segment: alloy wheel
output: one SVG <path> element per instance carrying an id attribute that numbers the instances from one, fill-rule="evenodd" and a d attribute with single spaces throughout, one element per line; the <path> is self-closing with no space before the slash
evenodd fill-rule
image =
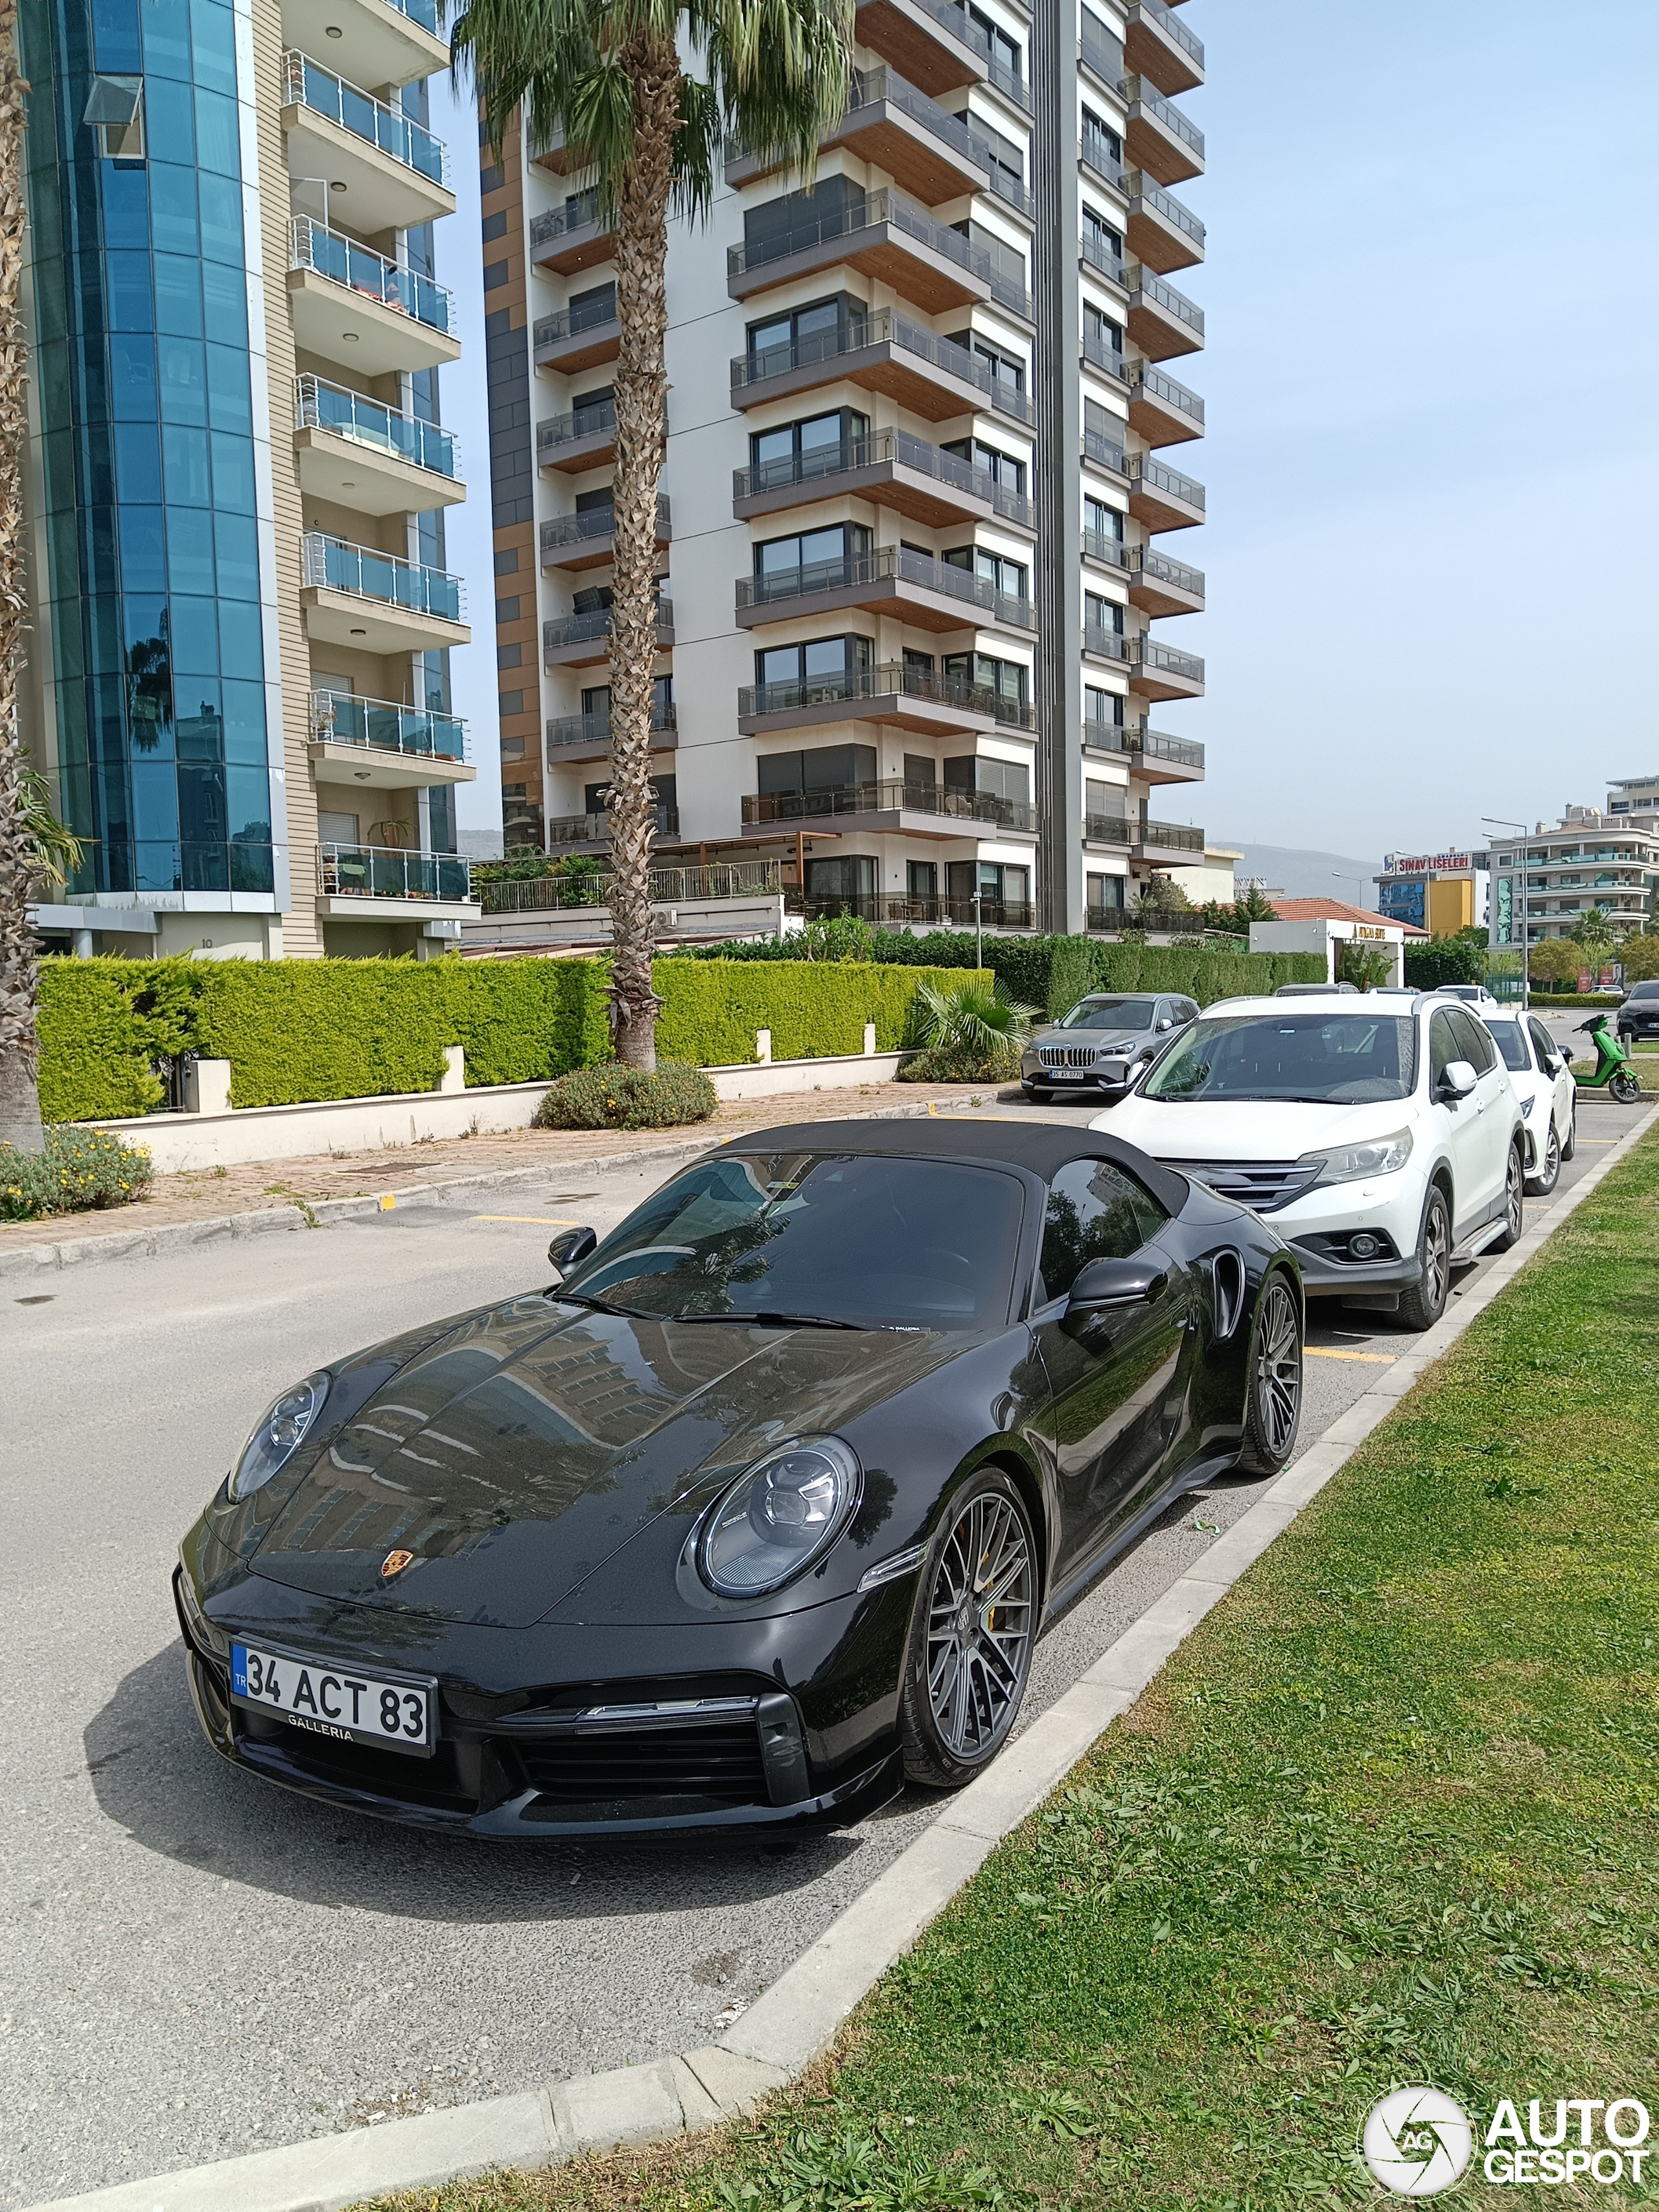
<path id="1" fill-rule="evenodd" d="M 1519 1146 L 1512 1146 L 1508 1157 L 1505 1191 L 1505 1223 L 1509 1238 L 1512 1242 L 1519 1238 L 1522 1231 L 1524 1221 L 1524 1165 Z"/>
<path id="2" fill-rule="evenodd" d="M 1425 1226 L 1423 1249 L 1423 1281 L 1424 1302 L 1429 1310 L 1437 1314 L 1443 1304 L 1449 1285 L 1449 1222 L 1443 1203 L 1436 1204 L 1431 1200 Z"/>
<path id="3" fill-rule="evenodd" d="M 1010 1723 L 1023 1692 L 1031 1650 L 1035 1580 L 1030 1540 L 1022 1518 L 1007 1498 L 983 1493 L 969 1500 L 951 1530 L 939 1557 L 929 1601 L 927 1656 L 928 1698 L 933 1719 L 944 1744 L 957 1759 L 975 1759 L 989 1754 Z"/>
<path id="4" fill-rule="evenodd" d="M 1534 1180 L 1534 1188 L 1540 1195 L 1546 1195 L 1553 1190 L 1559 1178 L 1561 1162 L 1561 1147 L 1559 1135 L 1553 1120 L 1550 1125 L 1544 1161 Z"/>
<path id="5" fill-rule="evenodd" d="M 1303 1376 L 1301 1339 L 1296 1302 L 1286 1285 L 1276 1277 L 1265 1288 L 1257 1319 L 1256 1347 L 1253 1382 L 1261 1439 L 1276 1462 L 1287 1456 L 1296 1435 Z"/>

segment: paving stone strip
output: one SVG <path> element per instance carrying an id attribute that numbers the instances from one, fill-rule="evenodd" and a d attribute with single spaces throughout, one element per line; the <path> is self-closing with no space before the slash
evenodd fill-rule
<path id="1" fill-rule="evenodd" d="M 1250 1509 L 974 1782 L 948 1801 L 926 1832 L 711 2045 L 637 2066 L 563 2081 L 529 2093 L 462 2106 L 51 2202 L 33 2212 L 340 2212 L 362 2199 L 473 2177 L 495 2168 L 538 2169 L 580 2155 L 668 2140 L 748 2112 L 796 2076 L 828 2046 L 848 2014 L 1013 1829 L 1040 1805 L 1116 1717 L 1132 1705 L 1186 1638 L 1432 1365 L 1659 1118 L 1651 1108 L 1570 1191 L 1531 1209 L 1534 1225 L 1465 1290 L 1455 1308 L 1402 1353 Z"/>

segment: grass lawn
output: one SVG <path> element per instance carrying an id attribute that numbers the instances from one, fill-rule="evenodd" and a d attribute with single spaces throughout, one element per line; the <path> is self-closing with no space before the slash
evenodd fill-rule
<path id="1" fill-rule="evenodd" d="M 756 2121 L 691 2147 L 396 2199 L 400 2212 L 708 2212 L 1023 2205 L 1241 2211 L 1385 2201 L 1354 2157 L 1361 2118 L 1391 2083 L 1437 2082 L 1484 2118 L 1501 2097 L 1543 2100 L 1547 2130 L 1558 2098 L 1659 2095 L 1659 1138 L 1648 1138 L 1217 1610 L 1044 1809 L 1027 1821 L 859 2012 L 830 2063 Z M 1478 2156 L 1456 2201 L 1484 2205 L 1659 2203 L 1659 2185 L 1503 2189 L 1480 2178 Z"/>

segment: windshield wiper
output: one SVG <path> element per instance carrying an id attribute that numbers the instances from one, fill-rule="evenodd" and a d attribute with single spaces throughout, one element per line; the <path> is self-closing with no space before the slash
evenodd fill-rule
<path id="1" fill-rule="evenodd" d="M 665 1316 L 683 1324 L 714 1322 L 732 1322 L 785 1327 L 805 1327 L 856 1331 L 884 1325 L 855 1323 L 842 1319 L 769 1310 L 734 1310 L 720 1313 L 684 1313 Z"/>
<path id="2" fill-rule="evenodd" d="M 555 1302 L 571 1303 L 603 1313 L 633 1318 L 659 1320 L 677 1317 L 651 1313 L 647 1310 L 613 1303 L 604 1299 L 577 1292 L 558 1290 L 554 1292 Z"/>

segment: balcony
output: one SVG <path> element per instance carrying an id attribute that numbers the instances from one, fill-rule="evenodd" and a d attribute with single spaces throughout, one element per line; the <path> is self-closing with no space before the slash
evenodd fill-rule
<path id="1" fill-rule="evenodd" d="M 1206 603 L 1206 582 L 1203 572 L 1174 559 L 1156 547 L 1143 545 L 1127 549 L 1130 602 L 1152 618 L 1204 611 Z"/>
<path id="2" fill-rule="evenodd" d="M 579 373 L 616 360 L 620 351 L 621 321 L 616 308 L 613 289 L 609 303 L 599 300 L 579 308 L 568 308 L 537 320 L 532 331 L 532 352 L 535 367 L 566 374 Z"/>
<path id="3" fill-rule="evenodd" d="M 418 226 L 454 212 L 456 203 L 449 179 L 447 148 L 433 133 L 386 103 L 292 49 L 282 57 L 282 124 L 290 174 L 328 180 L 332 210 L 360 233 L 373 234 Z"/>
<path id="4" fill-rule="evenodd" d="M 1086 363 L 1116 383 L 1127 386 L 1133 374 L 1123 354 L 1106 343 L 1085 325 L 1082 340 L 1082 356 Z"/>
<path id="5" fill-rule="evenodd" d="M 544 521 L 540 532 L 540 561 L 544 569 L 576 571 L 611 564 L 614 557 L 614 506 L 607 506 Z M 659 549 L 672 542 L 671 509 L 667 495 L 658 495 L 655 543 Z"/>
<path id="6" fill-rule="evenodd" d="M 600 851 L 611 844 L 610 817 L 605 811 L 549 818 L 547 824 L 548 846 L 566 850 L 586 848 Z M 660 804 L 651 808 L 654 836 L 659 838 L 678 836 L 679 830 L 678 809 Z"/>
<path id="7" fill-rule="evenodd" d="M 1121 482 L 1127 480 L 1131 473 L 1129 460 L 1122 445 L 1102 432 L 1085 428 L 1082 439 L 1083 457 L 1093 465 Z"/>
<path id="8" fill-rule="evenodd" d="M 466 762 L 465 724 L 457 717 L 407 706 L 322 690 L 311 693 L 309 753 L 319 781 L 385 789 L 416 788 L 471 781 L 477 771 Z"/>
<path id="9" fill-rule="evenodd" d="M 1133 826 L 1126 816 L 1115 816 L 1086 811 L 1083 817 L 1082 831 L 1085 846 L 1128 848 L 1133 838 Z"/>
<path id="10" fill-rule="evenodd" d="M 733 299 L 744 300 L 822 270 L 847 266 L 893 287 L 904 299 L 930 314 L 990 301 L 994 293 L 990 255 L 897 191 L 880 189 L 838 210 L 799 221 L 775 236 L 727 249 L 727 290 Z"/>
<path id="11" fill-rule="evenodd" d="M 460 356 L 458 319 L 452 295 L 444 287 L 309 217 L 297 216 L 291 221 L 288 286 L 295 346 L 329 360 L 349 363 L 353 373 L 366 379 L 452 362 Z"/>
<path id="12" fill-rule="evenodd" d="M 1133 549 L 1126 547 L 1121 540 L 1102 531 L 1086 527 L 1081 532 L 1081 552 L 1085 560 L 1120 573 L 1128 567 Z"/>
<path id="13" fill-rule="evenodd" d="M 1206 493 L 1204 485 L 1145 454 L 1137 457 L 1132 465 L 1129 490 L 1129 511 L 1151 532 L 1163 532 L 1201 525 L 1206 518 Z"/>
<path id="14" fill-rule="evenodd" d="M 744 794 L 741 804 L 744 836 L 775 836 L 779 830 L 808 829 L 832 820 L 839 825 L 838 834 L 900 834 L 931 837 L 1036 837 L 1035 818 L 1031 802 L 1004 799 L 991 793 L 957 790 L 936 783 L 890 778 L 866 784 L 839 786 L 799 793 Z"/>
<path id="15" fill-rule="evenodd" d="M 543 656 L 544 667 L 599 665 L 608 661 L 613 609 L 609 608 L 547 621 L 543 625 Z M 659 652 L 672 649 L 673 643 L 673 608 L 672 600 L 659 597 L 657 603 L 656 649 Z"/>
<path id="16" fill-rule="evenodd" d="M 1151 362 L 1138 361 L 1127 373 L 1130 392 L 1128 414 L 1130 424 L 1148 446 L 1167 446 L 1201 437 L 1205 434 L 1206 412 L 1203 398 Z"/>
<path id="17" fill-rule="evenodd" d="M 1120 94 L 1125 67 L 1124 46 L 1086 6 L 1081 10 L 1079 26 L 1079 56 L 1082 63 L 1097 82 L 1113 94 Z"/>
<path id="18" fill-rule="evenodd" d="M 807 898 L 793 889 L 786 890 L 786 909 L 809 921 L 851 914 L 878 926 L 949 927 L 972 930 L 977 923 L 987 930 L 1031 931 L 1036 922 L 1032 902 L 945 896 L 915 897 L 894 894 L 846 895 Z"/>
<path id="19" fill-rule="evenodd" d="M 467 920 L 481 911 L 471 894 L 469 862 L 460 856 L 332 842 L 319 844 L 317 852 L 318 908 L 325 916 L 360 921 Z"/>
<path id="20" fill-rule="evenodd" d="M 1145 783 L 1188 782 L 1202 779 L 1205 773 L 1205 749 L 1201 744 L 1172 737 L 1138 726 L 1122 726 L 1086 717 L 1082 725 L 1082 744 L 1086 756 L 1115 757 L 1127 766 L 1132 775 Z"/>
<path id="21" fill-rule="evenodd" d="M 1149 818 L 1137 824 L 1133 850 L 1134 859 L 1160 865 L 1191 865 L 1202 863 L 1205 851 L 1205 832 L 1200 828 L 1156 822 Z"/>
<path id="22" fill-rule="evenodd" d="M 360 0 L 360 4 L 342 4 L 342 0 L 281 0 L 280 32 L 284 46 L 307 52 L 325 53 L 354 85 L 401 86 L 447 70 L 451 64 L 447 40 L 440 33 L 435 0 Z"/>
<path id="23" fill-rule="evenodd" d="M 842 495 L 863 497 L 932 528 L 999 518 L 1021 530 L 1035 532 L 1035 514 L 1030 500 L 999 482 L 992 474 L 907 433 L 891 430 L 733 472 L 733 514 L 741 520 L 800 507 L 813 501 Z"/>
<path id="24" fill-rule="evenodd" d="M 1168 700 L 1201 697 L 1205 690 L 1205 663 L 1202 658 L 1162 643 L 1143 632 L 1131 641 L 1129 682 L 1133 691 L 1152 700 Z"/>
<path id="25" fill-rule="evenodd" d="M 749 736 L 864 720 L 928 734 L 1014 732 L 1025 737 L 1035 732 L 1035 715 L 1030 706 L 966 678 L 900 662 L 889 662 L 826 677 L 740 688 L 738 696 L 738 726 L 740 734 Z"/>
<path id="26" fill-rule="evenodd" d="M 569 276 L 614 258 L 614 229 L 611 217 L 603 211 L 600 197 L 595 190 L 573 196 L 565 204 L 533 216 L 529 226 L 530 258 L 544 270 Z"/>
<path id="27" fill-rule="evenodd" d="M 309 494 L 378 518 L 393 513 L 423 512 L 464 499 L 454 434 L 438 425 L 402 414 L 356 392 L 306 374 L 295 379 L 295 446 L 301 488 Z"/>
<path id="28" fill-rule="evenodd" d="M 888 394 L 922 417 L 936 422 L 989 408 L 1027 426 L 1034 420 L 1030 398 L 961 345 L 937 336 L 894 310 L 884 308 L 849 319 L 842 330 L 733 359 L 731 364 L 732 406 L 740 410 L 843 380 Z"/>
<path id="29" fill-rule="evenodd" d="M 1129 294 L 1127 325 L 1130 337 L 1149 359 L 1154 361 L 1202 349 L 1205 343 L 1205 319 L 1202 309 L 1155 273 L 1136 264 L 1126 271 Z"/>
<path id="30" fill-rule="evenodd" d="M 1103 135 L 1085 125 L 1079 148 L 1079 158 L 1084 167 L 1097 181 L 1120 191 L 1124 190 L 1125 170 Z"/>
<path id="31" fill-rule="evenodd" d="M 1127 662 L 1129 641 L 1124 635 L 1098 623 L 1085 621 L 1082 633 L 1082 648 L 1085 654 L 1095 659 L 1121 665 Z"/>
<path id="32" fill-rule="evenodd" d="M 854 71 L 850 100 L 840 123 L 820 136 L 820 151 L 842 147 L 888 173 L 900 188 L 928 206 L 990 189 L 988 162 L 975 147 L 964 122 L 946 112 L 895 70 L 883 66 Z M 786 165 L 781 157 L 768 161 L 738 148 L 731 150 L 726 166 L 726 182 L 735 189 Z"/>
<path id="33" fill-rule="evenodd" d="M 1031 602 L 1005 593 L 974 574 L 898 546 L 884 546 L 868 552 L 737 580 L 736 619 L 739 628 L 749 629 L 854 608 L 885 611 L 914 627 L 944 632 L 994 624 L 1035 634 Z"/>
<path id="34" fill-rule="evenodd" d="M 608 712 L 549 719 L 545 727 L 546 759 L 550 769 L 610 758 L 612 721 Z M 672 702 L 654 704 L 650 725 L 653 752 L 676 748 L 678 742 L 676 708 Z"/>
<path id="35" fill-rule="evenodd" d="M 1128 103 L 1124 142 L 1131 163 L 1166 187 L 1203 173 L 1206 166 L 1204 135 L 1146 78 L 1131 74 L 1123 79 L 1122 94 Z"/>
<path id="36" fill-rule="evenodd" d="M 615 454 L 616 418 L 614 401 L 608 399 L 542 422 L 537 427 L 537 459 L 538 467 L 576 473 L 592 470 L 613 461 Z"/>
<path id="37" fill-rule="evenodd" d="M 1091 230 L 1085 229 L 1079 242 L 1079 256 L 1083 265 L 1101 277 L 1120 292 L 1127 291 L 1125 263 L 1103 239 Z"/>
<path id="38" fill-rule="evenodd" d="M 946 0 L 860 0 L 856 9 L 854 35 L 856 41 L 896 66 L 910 82 L 932 95 L 988 80 L 989 46 L 983 32 L 969 20 L 964 9 Z"/>
<path id="39" fill-rule="evenodd" d="M 1125 51 L 1127 65 L 1167 95 L 1194 90 L 1205 82 L 1205 47 L 1164 0 L 1130 0 L 1126 13 Z"/>
<path id="40" fill-rule="evenodd" d="M 562 175 L 590 165 L 590 158 L 586 150 L 571 142 L 562 125 L 552 129 L 545 142 L 529 151 L 528 158 L 532 162 L 552 173 Z"/>
<path id="41" fill-rule="evenodd" d="M 1138 170 L 1126 175 L 1123 186 L 1128 196 L 1127 240 L 1130 249 L 1144 264 L 1160 273 L 1203 262 L 1206 253 L 1206 228 L 1200 220 L 1152 179 Z"/>
<path id="42" fill-rule="evenodd" d="M 309 638 L 373 653 L 402 653 L 465 645 L 471 635 L 465 622 L 460 577 L 321 533 L 309 532 L 301 538 L 302 570 L 301 598 Z"/>
<path id="43" fill-rule="evenodd" d="M 653 906 L 672 908 L 697 902 L 778 896 L 781 889 L 780 860 L 769 859 L 732 863 L 650 869 L 647 872 L 648 896 Z M 614 893 L 615 876 L 586 872 L 534 878 L 488 879 L 479 885 L 485 915 L 558 911 L 562 909 L 608 908 Z M 675 918 L 672 912 L 665 918 L 671 927 Z"/>

